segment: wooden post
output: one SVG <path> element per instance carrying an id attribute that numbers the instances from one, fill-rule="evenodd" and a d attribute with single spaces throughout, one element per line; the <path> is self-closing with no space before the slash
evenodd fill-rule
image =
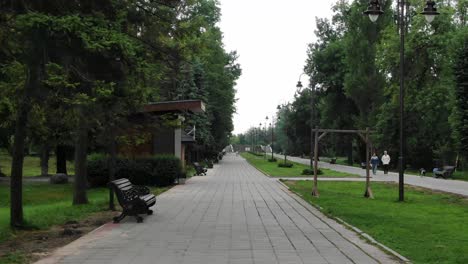
<path id="1" fill-rule="evenodd" d="M 369 128 L 366 128 L 365 138 L 366 148 L 366 188 L 364 196 L 368 198 L 374 198 L 373 195 L 372 191 L 370 187 L 370 172 L 369 163 L 370 159 L 369 150 L 370 146 L 369 145 Z"/>
<path id="2" fill-rule="evenodd" d="M 314 178 L 314 184 L 312 192 L 312 196 L 319 197 L 319 193 L 317 185 L 317 181 L 318 165 L 318 134 L 319 132 L 317 131 L 318 127 L 316 127 L 316 129 L 314 137 Z"/>

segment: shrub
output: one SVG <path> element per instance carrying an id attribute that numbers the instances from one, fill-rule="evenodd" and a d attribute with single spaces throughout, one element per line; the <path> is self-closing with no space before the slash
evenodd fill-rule
<path id="1" fill-rule="evenodd" d="M 275 158 L 270 158 L 269 157 L 268 162 L 277 162 L 277 159 Z"/>
<path id="2" fill-rule="evenodd" d="M 88 182 L 90 186 L 91 187 L 95 187 L 106 186 L 109 180 L 109 174 L 107 162 L 107 157 L 106 159 L 103 155 L 101 158 L 97 158 L 96 156 L 92 156 L 90 160 L 90 155 L 87 162 Z"/>
<path id="3" fill-rule="evenodd" d="M 125 158 L 117 158 L 115 169 L 115 179 L 128 178 L 134 185 L 166 186 L 173 184 L 176 178 L 180 176 L 182 172 L 182 168 L 180 160 L 176 157 L 168 155 L 161 155 L 148 158 L 142 158 L 134 160 Z M 88 162 L 88 181 L 91 187 L 95 187 L 106 186 L 109 180 L 108 159 L 104 156 L 99 157 L 92 157 Z"/>
<path id="4" fill-rule="evenodd" d="M 178 177 L 179 178 L 188 178 L 187 175 L 188 177 L 188 172 L 186 170 L 182 170 L 184 171 L 181 171 Z"/>
<path id="5" fill-rule="evenodd" d="M 292 168 L 293 166 L 293 164 L 291 163 L 280 163 L 279 162 L 278 167 L 285 168 Z"/>
<path id="6" fill-rule="evenodd" d="M 175 180 L 182 172 L 182 168 L 180 160 L 177 157 L 169 155 L 159 155 L 151 158 L 140 159 L 136 161 L 139 163 L 139 169 L 142 169 L 145 173 L 149 173 L 149 176 L 139 177 L 144 179 L 140 179 L 142 180 L 146 179 L 147 181 L 144 185 L 163 186 L 167 186 L 173 184 Z"/>
<path id="7" fill-rule="evenodd" d="M 305 169 L 302 171 L 302 175 L 314 175 L 314 170 L 312 169 Z M 319 168 L 317 171 L 317 175 L 319 175 L 323 174 L 323 173 Z"/>

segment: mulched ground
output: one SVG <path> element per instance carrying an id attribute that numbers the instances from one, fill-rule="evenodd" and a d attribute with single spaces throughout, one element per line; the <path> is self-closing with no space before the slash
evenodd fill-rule
<path id="1" fill-rule="evenodd" d="M 81 221 L 71 221 L 59 226 L 54 226 L 47 230 L 28 230 L 16 232 L 12 238 L 5 241 L 0 244 L 0 263 L 3 263 L 1 258 L 11 254 L 20 255 L 23 260 L 19 263 L 32 263 L 51 254 L 56 249 L 70 243 L 100 226 L 110 221 L 119 212 L 106 211 L 95 213 Z"/>

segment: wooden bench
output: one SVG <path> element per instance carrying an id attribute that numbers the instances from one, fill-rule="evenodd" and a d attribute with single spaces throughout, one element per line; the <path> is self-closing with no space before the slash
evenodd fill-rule
<path id="1" fill-rule="evenodd" d="M 455 170 L 455 166 L 443 166 L 442 170 L 433 170 L 433 175 L 436 179 L 437 178 L 441 177 L 445 179 L 450 178 L 452 177 Z"/>
<path id="2" fill-rule="evenodd" d="M 133 185 L 127 178 L 123 178 L 121 179 L 115 180 L 109 183 L 109 188 L 113 189 L 121 206 L 123 209 L 122 214 L 118 216 L 113 218 L 114 223 L 118 223 L 126 216 L 135 216 L 138 223 L 142 223 L 143 219 L 139 214 L 145 214 L 150 215 L 154 212 L 148 208 L 156 204 L 156 196 L 150 193 L 149 187 L 141 186 L 137 186 Z"/>
<path id="3" fill-rule="evenodd" d="M 207 169 L 205 168 L 200 164 L 198 162 L 194 162 L 193 165 L 196 171 L 195 174 L 195 176 L 206 175 Z"/>

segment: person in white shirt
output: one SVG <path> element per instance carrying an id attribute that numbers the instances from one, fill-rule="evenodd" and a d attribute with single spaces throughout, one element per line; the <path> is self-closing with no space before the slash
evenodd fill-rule
<path id="1" fill-rule="evenodd" d="M 384 153 L 381 158 L 382 163 L 384 171 L 384 174 L 388 174 L 389 162 L 390 164 L 391 159 L 389 155 L 388 156 L 387 151 L 384 151 Z"/>

